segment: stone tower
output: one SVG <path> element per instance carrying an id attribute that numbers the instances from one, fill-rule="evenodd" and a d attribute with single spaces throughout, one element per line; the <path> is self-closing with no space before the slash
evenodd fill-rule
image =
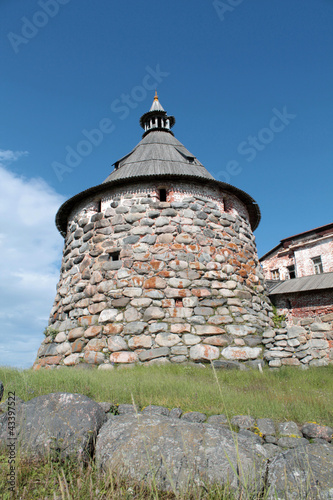
<path id="1" fill-rule="evenodd" d="M 270 303 L 267 298 L 252 231 L 257 227 L 260 219 L 260 208 L 248 194 L 228 184 L 216 181 L 201 163 L 174 136 L 171 130 L 175 122 L 174 116 L 167 116 L 156 95 L 150 110 L 141 117 L 140 123 L 144 131 L 142 139 L 133 150 L 114 164 L 114 169 L 104 182 L 74 196 L 61 206 L 56 217 L 56 224 L 65 241 L 60 277 L 45 339 L 38 352 L 35 368 L 86 363 L 97 365 L 101 368 L 111 368 L 114 364 L 166 362 L 178 363 L 212 361 L 221 367 L 228 359 L 247 362 L 262 358 L 261 333 L 272 324 Z"/>

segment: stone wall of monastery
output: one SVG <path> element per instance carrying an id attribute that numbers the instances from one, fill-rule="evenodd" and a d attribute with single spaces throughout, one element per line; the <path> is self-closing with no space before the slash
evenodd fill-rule
<path id="1" fill-rule="evenodd" d="M 324 366 L 333 363 L 333 313 L 304 318 L 293 318 L 294 324 L 286 327 L 273 330 L 266 330 L 263 335 L 263 342 L 266 349 L 264 355 L 264 359 L 268 362 L 270 367 L 277 368 L 284 365 L 305 367 L 310 366 Z"/>
<path id="2" fill-rule="evenodd" d="M 161 185 L 147 182 L 145 186 L 139 185 L 108 192 L 101 200 L 91 198 L 75 208 L 69 219 L 59 283 L 45 338 L 38 352 L 35 368 L 87 363 L 109 368 L 114 364 L 133 363 L 172 362 L 176 363 L 218 360 L 233 360 L 249 362 L 263 357 L 262 333 L 272 327 L 272 309 L 265 290 L 262 271 L 258 261 L 254 237 L 251 230 L 245 205 L 233 195 L 195 183 Z M 167 202 L 159 202 L 159 188 L 167 188 Z"/>

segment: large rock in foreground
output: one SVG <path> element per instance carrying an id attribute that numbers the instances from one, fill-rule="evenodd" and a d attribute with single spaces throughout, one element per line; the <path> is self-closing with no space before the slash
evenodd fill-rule
<path id="1" fill-rule="evenodd" d="M 16 398 L 15 413 L 16 423 L 15 434 L 11 423 L 12 416 L 1 412 L 8 409 L 7 403 L 0 404 L 0 448 L 10 453 L 14 450 L 30 458 L 42 458 L 61 459 L 67 457 L 85 461 L 93 456 L 104 470 L 123 474 L 134 482 L 142 480 L 147 484 L 165 491 L 181 492 L 186 496 L 192 485 L 212 484 L 229 485 L 238 498 L 258 498 L 263 490 L 268 500 L 333 500 L 333 447 L 330 427 L 307 423 L 302 426 L 303 435 L 311 435 L 314 442 L 305 439 L 295 422 L 285 422 L 277 425 L 268 419 L 255 419 L 245 415 L 233 417 L 231 424 L 239 428 L 239 435 L 226 427 L 227 419 L 223 414 L 210 417 L 207 424 L 200 423 L 207 417 L 200 412 L 189 412 L 181 417 L 182 411 L 178 407 L 171 410 L 163 407 L 151 405 L 140 412 L 131 405 L 119 405 L 118 416 L 110 415 L 111 402 L 97 403 L 85 396 L 77 394 L 56 393 L 38 397 L 26 402 Z M 256 428 L 265 438 L 263 439 L 249 430 Z"/>
<path id="2" fill-rule="evenodd" d="M 268 500 L 289 500 L 312 499 L 329 500 L 333 499 L 333 446 L 326 444 L 320 444 L 314 443 L 304 447 L 300 447 L 280 453 L 269 463 L 268 468 L 267 482 L 270 488 L 270 492 L 268 496 Z"/>
<path id="3" fill-rule="evenodd" d="M 63 393 L 52 393 L 47 395 L 40 396 L 22 404 L 17 407 L 16 430 L 17 440 L 21 453 L 34 457 L 40 458 L 49 456 L 58 458 L 73 457 L 86 461 L 92 454 L 95 440 L 99 430 L 106 420 L 106 416 L 100 405 L 84 395 Z M 0 441 L 7 445 L 7 413 L 0 419 Z"/>
<path id="4" fill-rule="evenodd" d="M 198 424 L 162 416 L 148 416 L 142 415 L 128 415 L 113 417 L 100 430 L 96 444 L 96 460 L 103 469 L 125 473 L 135 480 L 144 480 L 150 483 L 154 482 L 159 489 L 185 492 L 190 484 L 202 484 L 202 481 L 212 483 L 230 483 L 231 489 L 257 492 L 261 491 L 265 465 L 265 452 L 262 446 L 255 443 L 252 439 L 238 435 L 225 427 L 218 427 L 207 424 Z"/>

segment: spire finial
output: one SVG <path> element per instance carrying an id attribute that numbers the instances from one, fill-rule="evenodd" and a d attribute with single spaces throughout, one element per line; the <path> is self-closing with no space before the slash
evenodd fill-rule
<path id="1" fill-rule="evenodd" d="M 140 124 L 145 131 L 144 135 L 154 130 L 170 132 L 172 135 L 171 129 L 175 123 L 175 119 L 171 116 L 169 117 L 159 101 L 156 88 L 153 102 L 151 107 L 149 111 L 142 116 L 140 120 Z"/>

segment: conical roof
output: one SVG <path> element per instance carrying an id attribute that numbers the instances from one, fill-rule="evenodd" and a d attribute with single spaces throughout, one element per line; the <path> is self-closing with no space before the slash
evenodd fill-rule
<path id="1" fill-rule="evenodd" d="M 119 160 L 115 164 L 115 170 L 108 176 L 104 182 L 109 182 L 114 180 L 134 178 L 140 176 L 145 176 L 150 177 L 158 175 L 166 175 L 170 176 L 175 175 L 194 176 L 200 178 L 215 179 L 193 154 L 188 151 L 183 144 L 179 141 L 171 134 L 160 130 L 158 131 L 152 131 L 142 139 L 139 143 L 130 153 Z"/>
<path id="2" fill-rule="evenodd" d="M 157 179 L 171 182 L 182 181 L 199 181 L 204 186 L 217 187 L 236 196 L 245 204 L 249 214 L 251 226 L 253 230 L 258 226 L 260 219 L 260 210 L 254 199 L 243 191 L 229 184 L 216 180 L 200 162 L 181 142 L 176 139 L 171 131 L 175 121 L 174 116 L 168 116 L 160 103 L 156 94 L 150 110 L 141 117 L 140 124 L 145 131 L 142 139 L 131 152 L 114 163 L 114 169 L 104 182 L 79 193 L 68 200 L 60 207 L 56 216 L 56 225 L 62 235 L 66 235 L 68 217 L 73 209 L 80 203 L 92 196 L 101 196 L 109 189 L 134 184 L 140 182 L 144 184 L 147 180 Z"/>
<path id="3" fill-rule="evenodd" d="M 104 182 L 109 182 L 115 180 L 135 178 L 141 176 L 154 177 L 162 175 L 166 175 L 171 176 L 176 175 L 193 176 L 208 179 L 215 179 L 197 159 L 194 155 L 187 150 L 183 144 L 176 139 L 170 129 L 171 129 L 175 122 L 174 117 L 167 116 L 166 112 L 159 101 L 156 91 L 154 100 L 149 112 L 144 114 L 140 119 L 140 123 L 145 132 L 141 141 L 131 152 L 116 162 L 114 171 L 110 174 Z"/>

